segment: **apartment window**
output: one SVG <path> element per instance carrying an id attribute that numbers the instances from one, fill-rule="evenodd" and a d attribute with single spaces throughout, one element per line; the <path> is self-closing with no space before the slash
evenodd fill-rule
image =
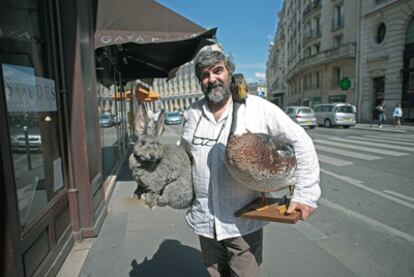
<path id="1" fill-rule="evenodd" d="M 320 72 L 314 72 L 313 75 L 313 80 L 312 84 L 313 82 L 312 87 L 315 89 L 320 88 Z"/>
<path id="2" fill-rule="evenodd" d="M 332 85 L 336 87 L 337 86 L 339 86 L 339 83 L 342 77 L 342 75 L 341 68 L 339 67 L 335 67 L 333 68 L 332 77 Z"/>
<path id="3" fill-rule="evenodd" d="M 311 47 L 307 47 L 305 50 L 305 58 L 312 56 L 311 55 Z"/>
<path id="4" fill-rule="evenodd" d="M 311 52 L 312 57 L 313 55 L 317 55 L 320 51 L 320 44 L 318 43 L 313 45 L 312 44 Z"/>
<path id="5" fill-rule="evenodd" d="M 407 29 L 406 36 L 406 44 L 409 44 L 414 43 L 414 16 L 413 19 L 412 18 Z"/>
<path id="6" fill-rule="evenodd" d="M 409 75 L 408 89 L 411 91 L 414 91 L 414 72 L 410 72 Z"/>
<path id="7" fill-rule="evenodd" d="M 342 34 L 334 36 L 333 43 L 333 47 L 336 48 L 341 46 L 343 41 L 343 35 Z"/>
<path id="8" fill-rule="evenodd" d="M 378 27 L 376 35 L 376 41 L 379 45 L 380 44 L 384 41 L 386 33 L 386 27 L 385 23 L 381 23 Z"/>
<path id="9" fill-rule="evenodd" d="M 320 36 L 321 34 L 320 21 L 320 17 L 315 17 L 314 21 L 315 27 L 315 34 L 316 36 Z"/>
<path id="10" fill-rule="evenodd" d="M 341 4 L 334 7 L 333 16 L 332 29 L 336 29 L 340 28 L 344 26 L 344 14 L 343 3 L 341 3 Z"/>

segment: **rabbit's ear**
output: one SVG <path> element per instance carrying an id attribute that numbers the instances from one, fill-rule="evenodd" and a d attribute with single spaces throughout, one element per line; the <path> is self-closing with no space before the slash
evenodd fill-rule
<path id="1" fill-rule="evenodd" d="M 165 127 L 164 125 L 165 113 L 164 109 L 161 110 L 156 123 L 153 129 L 153 135 L 157 137 L 160 137 L 164 131 Z"/>
<path id="2" fill-rule="evenodd" d="M 139 104 L 137 108 L 137 110 L 135 118 L 135 126 L 137 135 L 141 135 L 147 132 L 147 124 L 148 120 L 144 105 L 143 104 Z"/>

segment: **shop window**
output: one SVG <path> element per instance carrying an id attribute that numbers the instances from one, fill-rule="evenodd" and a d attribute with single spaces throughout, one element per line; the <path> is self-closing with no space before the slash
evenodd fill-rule
<path id="1" fill-rule="evenodd" d="M 0 11 L 0 58 L 3 86 L 6 101 L 7 115 L 7 120 L 14 172 L 14 183 L 16 191 L 20 222 L 23 227 L 33 218 L 46 208 L 51 201 L 64 189 L 64 177 L 62 152 L 60 140 L 59 98 L 56 80 L 54 60 L 52 48 L 51 33 L 45 26 L 49 26 L 43 13 L 42 1 L 30 1 L 17 0 L 8 2 L 7 7 L 3 7 Z"/>

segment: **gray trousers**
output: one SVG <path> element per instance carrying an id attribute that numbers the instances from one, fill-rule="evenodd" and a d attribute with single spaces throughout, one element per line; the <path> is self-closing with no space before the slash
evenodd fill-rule
<path id="1" fill-rule="evenodd" d="M 227 239 L 220 241 L 200 236 L 199 236 L 202 255 L 204 263 L 210 275 L 215 277 L 222 276 L 240 276 L 253 277 L 260 276 L 260 266 L 262 262 L 263 242 L 263 228 L 257 231 L 241 237 Z"/>

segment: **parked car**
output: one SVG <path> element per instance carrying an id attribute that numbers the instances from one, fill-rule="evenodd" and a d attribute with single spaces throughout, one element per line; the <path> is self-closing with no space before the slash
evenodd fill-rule
<path id="1" fill-rule="evenodd" d="M 284 109 L 288 116 L 294 121 L 298 124 L 303 127 L 308 127 L 312 130 L 316 125 L 316 119 L 315 114 L 312 108 L 305 106 L 289 106 Z"/>
<path id="2" fill-rule="evenodd" d="M 100 127 L 112 127 L 114 124 L 113 118 L 111 114 L 107 113 L 104 113 L 100 115 L 99 119 L 99 123 Z"/>
<path id="3" fill-rule="evenodd" d="M 11 131 L 11 142 L 12 150 L 17 151 L 25 151 L 27 146 L 28 146 L 29 151 L 40 151 L 41 149 L 42 141 L 40 131 L 38 127 L 35 127 L 29 128 L 26 126 L 21 127 L 23 128 L 12 128 Z M 26 137 L 26 131 L 27 133 L 27 140 Z"/>
<path id="4" fill-rule="evenodd" d="M 172 124 L 181 124 L 182 122 L 182 115 L 178 112 L 166 112 L 165 117 L 165 124 L 169 125 Z"/>
<path id="5" fill-rule="evenodd" d="M 355 126 L 356 120 L 356 107 L 348 103 L 333 103 L 329 104 L 320 104 L 315 107 L 315 112 L 318 126 L 323 126 L 328 128 L 334 126 L 343 126 L 344 128 L 348 128 L 351 126 Z"/>

